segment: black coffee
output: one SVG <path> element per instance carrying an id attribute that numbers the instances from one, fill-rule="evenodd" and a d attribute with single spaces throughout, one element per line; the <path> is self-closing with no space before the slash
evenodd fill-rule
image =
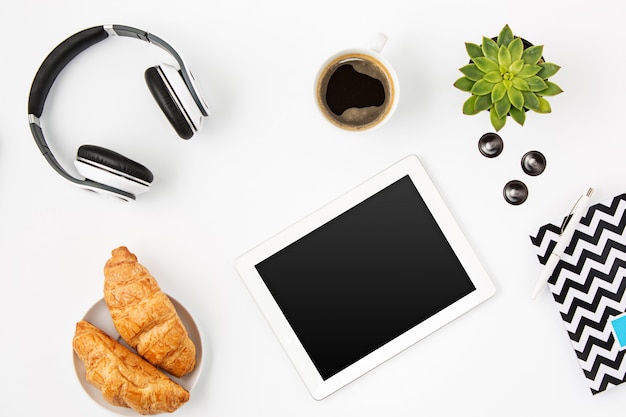
<path id="1" fill-rule="evenodd" d="M 343 128 L 351 130 L 360 130 L 370 128 L 382 121 L 390 110 L 393 99 L 393 87 L 390 75 L 385 67 L 377 60 L 370 56 L 359 54 L 352 54 L 339 57 L 326 66 L 319 78 L 317 91 L 319 104 L 323 112 L 330 121 Z"/>

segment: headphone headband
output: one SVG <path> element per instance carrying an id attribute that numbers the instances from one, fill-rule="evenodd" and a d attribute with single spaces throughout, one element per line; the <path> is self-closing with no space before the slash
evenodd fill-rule
<path id="1" fill-rule="evenodd" d="M 148 42 L 160 47 L 172 56 L 179 66 L 182 77 L 194 100 L 204 116 L 208 116 L 208 107 L 201 98 L 193 81 L 193 77 L 181 57 L 175 49 L 162 39 L 143 30 L 128 26 L 120 25 L 107 25 L 85 29 L 71 36 L 61 43 L 49 54 L 41 65 L 32 83 L 28 105 L 28 113 L 39 118 L 43 112 L 44 104 L 48 94 L 56 78 L 69 62 L 85 50 L 110 36 L 121 36 L 134 38 Z"/>
<path id="2" fill-rule="evenodd" d="M 101 27 L 95 27 L 84 30 L 73 35 L 60 44 L 49 54 L 41 65 L 32 83 L 29 99 L 28 108 L 28 113 L 37 117 L 41 116 L 46 98 L 54 82 L 59 74 L 67 64 L 79 54 L 91 46 L 103 40 L 108 37 L 107 32 Z"/>

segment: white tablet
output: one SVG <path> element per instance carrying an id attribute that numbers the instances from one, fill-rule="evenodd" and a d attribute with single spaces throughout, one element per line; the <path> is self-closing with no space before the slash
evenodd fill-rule
<path id="1" fill-rule="evenodd" d="M 493 284 L 417 157 L 412 154 L 236 259 L 236 269 L 313 397 L 319 400 L 334 392 L 492 296 L 495 291 Z"/>

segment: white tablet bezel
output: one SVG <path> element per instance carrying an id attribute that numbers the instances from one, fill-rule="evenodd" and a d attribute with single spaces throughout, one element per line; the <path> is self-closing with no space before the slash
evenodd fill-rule
<path id="1" fill-rule="evenodd" d="M 235 262 L 235 267 L 312 396 L 317 400 L 324 398 L 425 337 L 495 294 L 495 289 L 488 275 L 418 158 L 414 155 L 410 155 L 371 178 L 335 200 L 242 255 Z M 476 290 L 434 315 L 328 379 L 323 380 L 256 269 L 257 264 L 378 192 L 407 175 L 410 177 L 474 285 Z"/>

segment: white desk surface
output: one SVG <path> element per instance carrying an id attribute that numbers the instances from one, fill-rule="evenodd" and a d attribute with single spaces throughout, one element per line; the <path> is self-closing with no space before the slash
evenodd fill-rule
<path id="1" fill-rule="evenodd" d="M 469 415 L 473 416 L 602 415 L 623 410 L 626 386 L 591 396 L 554 304 L 546 289 L 533 303 L 528 296 L 540 269 L 528 236 L 540 225 L 565 215 L 576 198 L 591 184 L 595 203 L 625 191 L 624 78 L 626 33 L 623 29 L 626 3 L 613 1 L 451 1 L 421 2 L 360 0 L 299 2 L 279 1 L 104 1 L 28 1 L 6 3 L 2 8 L 3 86 L 0 107 L 0 295 L 2 374 L 0 390 L 3 416 L 113 415 L 86 396 L 73 370 L 71 342 L 75 323 L 102 295 L 102 269 L 113 248 L 126 244 L 155 276 L 163 289 L 185 304 L 203 331 L 206 351 L 201 378 L 177 416 L 364 416 Z M 234 258 L 410 153 L 418 154 L 495 282 L 497 294 L 484 304 L 324 400 L 313 401 L 233 267 Z M 27 123 L 27 98 L 33 77 L 44 57 L 62 40 L 85 27 L 111 23 L 137 26 L 165 39 L 181 53 L 199 80 L 213 111 L 202 132 L 188 142 L 179 140 L 154 103 L 143 81 L 143 69 L 170 59 L 157 48 L 128 39 L 110 39 L 80 54 L 61 74 L 49 95 L 42 120 L 51 149 L 69 169 L 78 145 L 90 143 L 112 148 L 148 166 L 156 176 L 151 191 L 129 205 L 80 191 L 55 173 L 37 150 Z M 483 35 L 495 36 L 507 22 L 517 34 L 544 46 L 545 58 L 563 67 L 553 78 L 566 92 L 551 99 L 552 115 L 529 114 L 524 128 L 510 121 L 500 133 L 506 143 L 503 154 L 492 160 L 478 154 L 477 138 L 492 130 L 486 113 L 471 117 L 460 112 L 467 95 L 452 86 L 467 58 L 463 42 L 480 42 Z M 332 53 L 351 46 L 367 46 L 379 30 L 390 37 L 383 52 L 396 68 L 401 84 L 400 104 L 391 121 L 380 130 L 360 135 L 341 132 L 322 119 L 313 101 L 313 81 L 319 65 Z M 520 156 L 533 148 L 547 155 L 547 170 L 539 177 L 527 177 L 520 169 Z M 509 206 L 502 197 L 502 186 L 512 178 L 525 181 L 531 194 L 522 206 Z"/>

